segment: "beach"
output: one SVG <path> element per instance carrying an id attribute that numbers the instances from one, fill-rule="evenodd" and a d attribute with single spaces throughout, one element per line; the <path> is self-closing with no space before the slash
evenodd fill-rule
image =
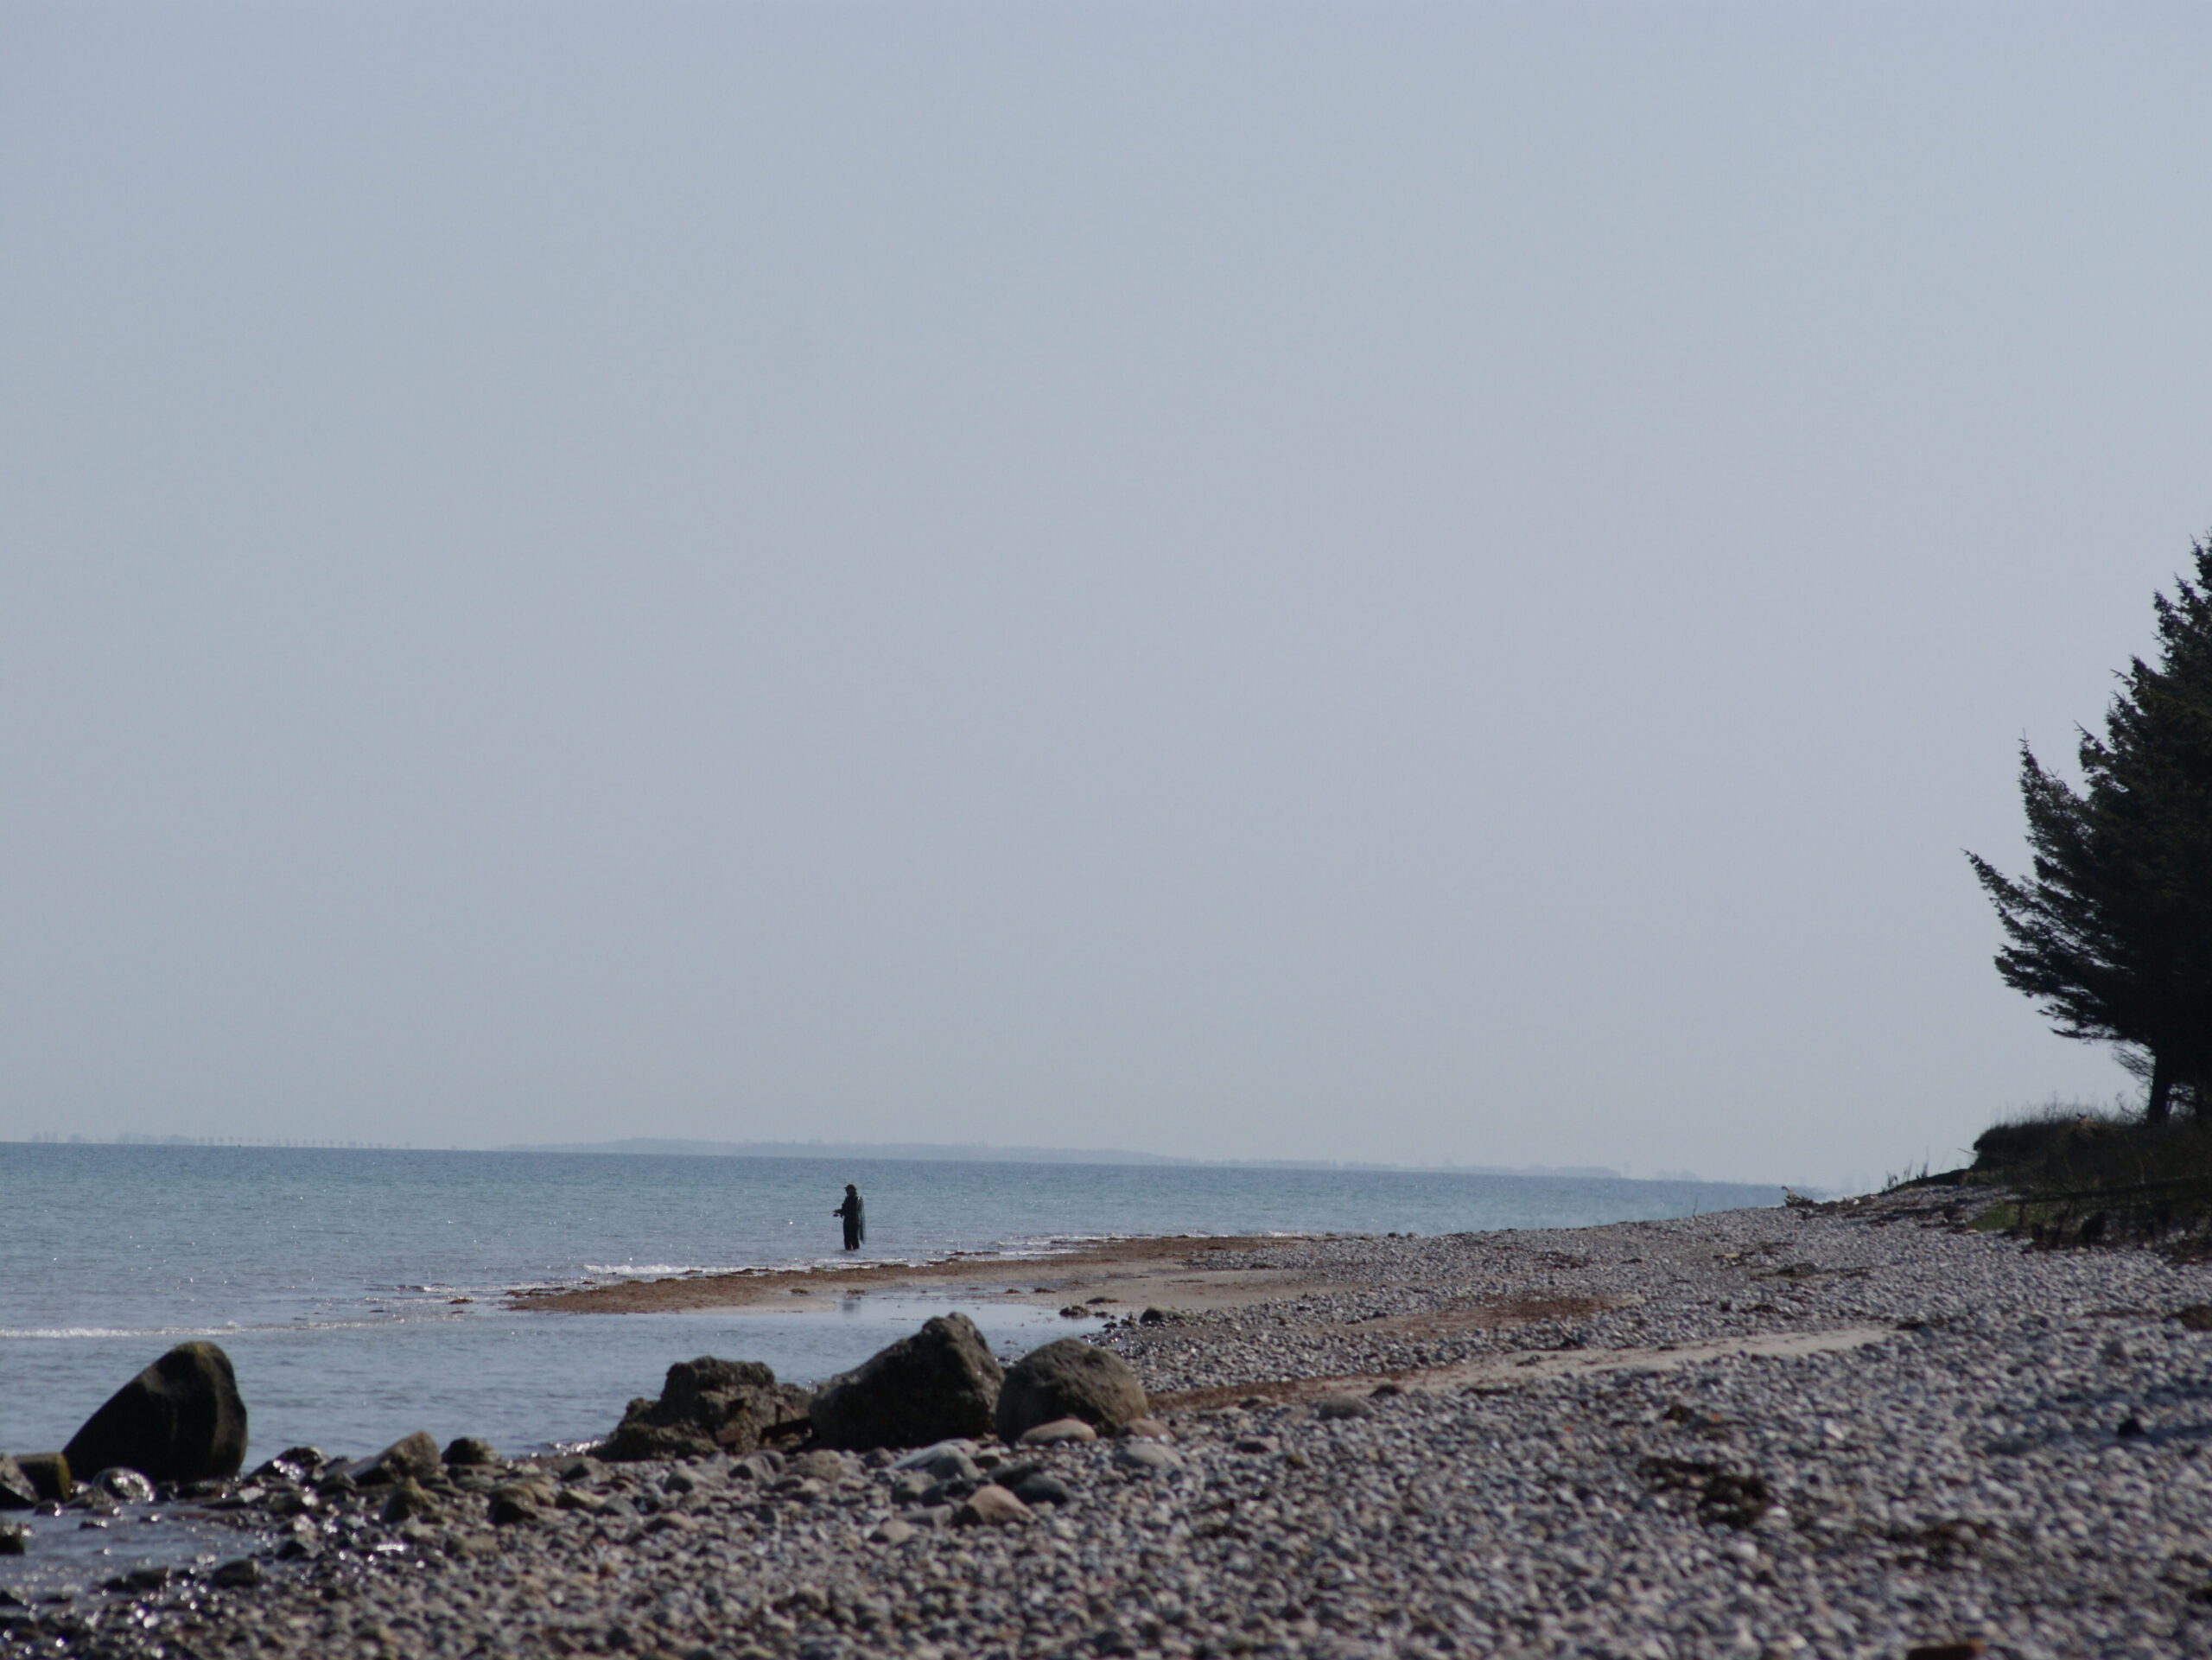
<path id="1" fill-rule="evenodd" d="M 1002 1358 L 1099 1323 L 1061 1318 L 1059 1308 L 1100 1294 L 1099 1316 L 1146 1294 L 1116 1282 L 1061 1297 L 1035 1294 L 1103 1251 L 1095 1274 L 1121 1275 L 1173 1235 L 1267 1237 L 1562 1228 L 1778 1203 L 1774 1186 L 1473 1174 L 908 1161 L 857 1165 L 785 1158 L 0 1143 L 0 1258 L 32 1270 L 0 1279 L 0 1337 L 13 1390 L 0 1419 L 0 1451 L 60 1446 L 118 1383 L 177 1341 L 205 1337 L 224 1345 L 252 1410 L 252 1463 L 295 1443 L 358 1457 L 415 1429 L 481 1437 L 512 1456 L 557 1450 L 605 1435 L 622 1401 L 657 1389 L 670 1364 L 703 1354 L 744 1355 L 805 1386 L 856 1364 L 957 1294 Z M 848 1256 L 829 1211 L 849 1180 L 868 1196 L 867 1246 Z M 990 1287 L 990 1265 L 1042 1256 L 1054 1267 L 967 1295 L 963 1279 Z M 626 1320 L 570 1320 L 556 1307 L 635 1308 Z M 594 1291 L 603 1302 L 516 1294 Z M 1246 1296 L 1266 1275 L 1240 1272 L 1234 1294 Z"/>
<path id="2" fill-rule="evenodd" d="M 1156 1431 L 1050 1449 L 971 1444 L 932 1482 L 886 1453 L 767 1454 L 629 1466 L 561 1457 L 448 1472 L 408 1517 L 383 1519 L 387 1498 L 265 1478 L 230 1493 L 270 1543 L 231 1565 L 51 1606 L 0 1610 L 11 1652 L 365 1656 L 601 1653 L 681 1657 L 1390 1655 L 1847 1656 L 2078 1656 L 2212 1652 L 2212 1269 L 2133 1248 L 2055 1253 L 1968 1225 L 1986 1198 L 1938 1186 L 1851 1203 L 1578 1229 L 1411 1237 L 1139 1242 L 1029 1261 L 939 1264 L 925 1279 L 957 1299 L 1114 1295 L 1116 1320 L 1096 1339 L 1132 1363 L 1152 1397 Z M 896 1288 L 832 1267 L 804 1276 L 748 1275 L 738 1307 Z M 741 1294 L 697 1275 L 566 1305 L 585 1321 L 609 1300 Z M 1001 1511 L 974 1497 L 1043 1475 L 1063 1496 Z M 518 1481 L 534 1495 L 502 1526 L 490 1517 Z"/>
<path id="3" fill-rule="evenodd" d="M 1109 1315 L 1155 1307 L 1210 1311 L 1350 1287 L 1356 1281 L 1301 1253 L 1278 1261 L 1281 1247 L 1316 1243 L 1317 1237 L 1176 1237 L 1051 1243 L 1028 1253 L 956 1251 L 939 1260 L 922 1262 L 864 1262 L 664 1275 L 584 1287 L 530 1288 L 510 1296 L 510 1307 L 540 1313 L 700 1313 L 823 1308 L 857 1297 L 944 1298 L 967 1304 L 1009 1302 Z M 816 1299 L 805 1306 L 786 1301 L 793 1296 Z"/>

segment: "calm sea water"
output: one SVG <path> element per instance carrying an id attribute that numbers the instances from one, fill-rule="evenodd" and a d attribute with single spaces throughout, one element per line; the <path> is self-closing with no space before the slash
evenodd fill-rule
<path id="1" fill-rule="evenodd" d="M 604 1316 L 514 1313 L 499 1302 L 508 1289 L 643 1275 L 844 1259 L 831 1211 L 851 1180 L 868 1199 L 868 1260 L 925 1260 L 958 1251 L 1008 1252 L 1109 1237 L 1171 1233 L 1419 1232 L 1577 1225 L 1779 1203 L 1778 1188 L 1732 1185 L 1412 1173 L 453 1152 L 0 1144 L 0 1450 L 56 1448 L 114 1389 L 175 1341 L 211 1336 L 232 1355 L 249 1409 L 254 1461 L 301 1441 L 335 1453 L 365 1453 L 418 1427 L 441 1440 L 475 1434 L 511 1454 L 603 1435 L 632 1395 L 656 1394 L 669 1364 L 704 1353 L 767 1361 L 781 1377 L 810 1383 L 855 1363 L 950 1304 L 872 1295 L 802 1313 Z M 1084 1326 L 1046 1312 L 962 1305 L 1007 1354 Z"/>

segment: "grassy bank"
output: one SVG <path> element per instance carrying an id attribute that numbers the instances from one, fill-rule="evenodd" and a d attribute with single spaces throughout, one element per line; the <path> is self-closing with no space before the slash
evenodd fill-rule
<path id="1" fill-rule="evenodd" d="M 1975 1164 L 1946 1180 L 2004 1186 L 2015 1197 L 1982 1212 L 1976 1227 L 2023 1232 L 2040 1244 L 2055 1246 L 2152 1242 L 2187 1256 L 2212 1256 L 2212 1123 L 2194 1116 L 2155 1125 L 2125 1110 L 2056 1105 L 1993 1126 L 1977 1139 Z"/>

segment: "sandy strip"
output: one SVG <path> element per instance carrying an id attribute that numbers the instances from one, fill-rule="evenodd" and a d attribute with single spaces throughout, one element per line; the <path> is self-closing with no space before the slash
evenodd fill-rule
<path id="1" fill-rule="evenodd" d="M 1297 1242 L 1292 1236 L 1258 1237 L 1167 1237 L 1122 1240 L 1026 1257 L 961 1255 L 928 1264 L 839 1264 L 621 1282 L 591 1287 L 516 1293 L 508 1306 L 530 1311 L 582 1313 L 797 1311 L 808 1305 L 827 1310 L 842 1300 L 871 1295 L 943 1298 L 950 1301 L 997 1301 L 1125 1314 L 1154 1306 L 1191 1311 L 1231 1309 L 1284 1297 L 1345 1288 L 1355 1282 L 1313 1269 L 1261 1267 L 1241 1258 Z"/>
<path id="2" fill-rule="evenodd" d="M 1027 1257 L 959 1256 L 930 1264 L 833 1265 L 625 1282 L 583 1288 L 518 1294 L 512 1306 L 540 1311 L 582 1313 L 698 1311 L 789 1313 L 803 1307 L 832 1311 L 840 1301 L 869 1295 L 943 1298 L 949 1302 L 1013 1302 L 1127 1315 L 1151 1307 L 1188 1312 L 1227 1312 L 1281 1299 L 1356 1288 L 1361 1279 L 1312 1267 L 1259 1266 L 1294 1241 L 1283 1237 L 1185 1237 L 1129 1239 Z M 1896 1335 L 1893 1326 L 1852 1326 L 1834 1330 L 1756 1333 L 1655 1347 L 1567 1349 L 1480 1357 L 1440 1367 L 1281 1380 L 1163 1393 L 1154 1397 L 1161 1410 L 1201 1409 L 1257 1397 L 1271 1402 L 1299 1402 L 1389 1385 L 1422 1393 L 1487 1392 L 1574 1376 L 1626 1370 L 1663 1371 L 1727 1357 L 1793 1357 L 1840 1352 Z M 1596 1314 L 1624 1300 L 1602 1297 L 1523 1297 L 1372 1321 L 1369 1330 L 1421 1335 L 1509 1327 Z"/>

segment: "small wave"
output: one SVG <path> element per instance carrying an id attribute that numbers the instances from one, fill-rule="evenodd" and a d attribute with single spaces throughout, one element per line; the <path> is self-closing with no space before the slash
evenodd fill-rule
<path id="1" fill-rule="evenodd" d="M 588 1273 L 617 1275 L 664 1275 L 718 1274 L 741 1270 L 699 1265 L 671 1264 L 632 1264 L 612 1265 L 584 1263 L 582 1268 Z"/>
<path id="2" fill-rule="evenodd" d="M 184 1326 L 139 1327 L 48 1327 L 0 1328 L 0 1339 L 66 1339 L 230 1338 L 257 1334 L 377 1329 L 432 1320 L 464 1319 L 462 1315 L 436 1313 L 370 1319 L 328 1319 L 257 1323 L 231 1322 Z"/>
<path id="3" fill-rule="evenodd" d="M 950 1250 L 942 1260 L 1041 1257 L 1075 1253 L 1089 1249 L 1163 1237 L 1152 1234 L 1125 1232 L 1097 1232 L 1014 1237 L 999 1241 L 988 1246 Z M 1186 1230 L 1172 1237 L 1218 1237 Z"/>
<path id="4" fill-rule="evenodd" d="M 180 1327 L 118 1328 L 86 1327 L 25 1328 L 0 1328 L 0 1339 L 85 1339 L 199 1336 L 240 1329 L 236 1327 Z"/>
<path id="5" fill-rule="evenodd" d="M 364 1295 L 371 1300 L 413 1301 L 426 1298 L 474 1297 L 498 1294 L 498 1288 L 472 1283 L 441 1284 L 367 1287 Z"/>
<path id="6" fill-rule="evenodd" d="M 1287 1229 L 1247 1229 L 1227 1234 L 1211 1230 L 1186 1228 L 1166 1233 L 1114 1231 L 1013 1237 L 988 1247 L 950 1252 L 950 1256 L 1047 1256 L 1067 1253 L 1098 1246 L 1172 1238 L 1214 1239 L 1217 1238 L 1310 1239 L 1318 1237 L 1314 1231 Z"/>
<path id="7" fill-rule="evenodd" d="M 989 1256 L 1062 1252 L 1102 1244 L 1122 1243 L 1146 1236 L 1120 1232 L 1099 1232 L 1014 1237 L 1000 1241 L 989 1246 L 953 1254 Z"/>

